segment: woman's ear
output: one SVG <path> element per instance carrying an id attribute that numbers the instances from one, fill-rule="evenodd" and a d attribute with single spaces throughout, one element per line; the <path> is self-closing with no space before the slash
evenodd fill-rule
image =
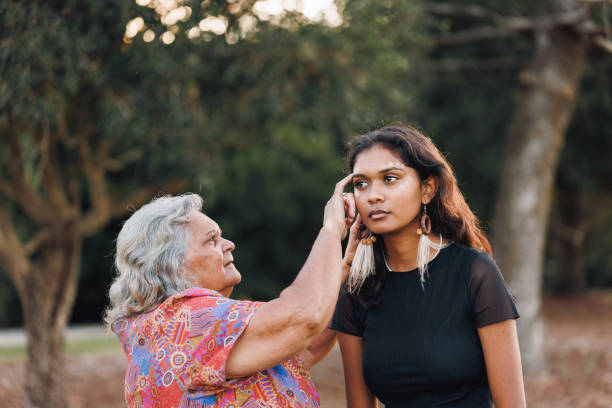
<path id="1" fill-rule="evenodd" d="M 425 179 L 421 184 L 422 204 L 428 204 L 433 199 L 438 189 L 439 181 L 439 177 L 435 175 L 431 175 Z"/>

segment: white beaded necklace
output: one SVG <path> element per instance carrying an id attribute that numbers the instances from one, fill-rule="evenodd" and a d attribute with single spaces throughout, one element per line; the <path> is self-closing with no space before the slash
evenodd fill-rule
<path id="1" fill-rule="evenodd" d="M 428 261 L 430 262 L 437 257 L 438 254 L 440 253 L 441 249 L 447 246 L 442 244 L 442 236 L 443 235 L 439 234 L 440 241 L 438 245 L 434 247 L 436 247 L 436 252 L 432 258 Z M 385 264 L 386 267 L 389 272 L 394 272 L 389 266 L 386 258 L 385 251 L 382 251 L 383 257 Z"/>

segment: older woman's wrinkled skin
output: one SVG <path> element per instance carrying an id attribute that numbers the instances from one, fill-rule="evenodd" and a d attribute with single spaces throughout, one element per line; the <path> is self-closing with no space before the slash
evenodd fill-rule
<path id="1" fill-rule="evenodd" d="M 233 262 L 232 252 L 235 247 L 233 242 L 222 237 L 220 228 L 216 222 L 201 212 L 193 213 L 191 221 L 186 225 L 191 234 L 191 242 L 185 256 L 184 269 L 196 277 L 199 286 L 212 289 L 227 297 L 231 294 L 233 287 L 241 282 L 241 276 Z"/>

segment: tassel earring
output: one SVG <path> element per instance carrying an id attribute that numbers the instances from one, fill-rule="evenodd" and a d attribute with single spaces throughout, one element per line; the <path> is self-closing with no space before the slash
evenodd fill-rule
<path id="1" fill-rule="evenodd" d="M 367 278 L 375 274 L 375 264 L 373 244 L 377 239 L 375 235 L 370 235 L 369 237 L 361 239 L 357 247 L 355 255 L 352 262 L 347 282 L 348 289 L 349 293 L 357 293 Z"/>
<path id="2" fill-rule="evenodd" d="M 421 285 L 424 291 L 424 285 L 428 271 L 428 264 L 430 260 L 430 249 L 435 248 L 436 252 L 432 258 L 433 260 L 446 245 L 442 243 L 442 235 L 439 233 L 439 243 L 437 244 L 432 242 L 428 235 L 431 233 L 431 222 L 430 218 L 427 214 L 427 208 L 425 203 L 423 206 L 423 212 L 420 221 L 420 228 L 417 229 L 417 233 L 420 237 L 417 252 L 417 264 L 419 271 Z"/>

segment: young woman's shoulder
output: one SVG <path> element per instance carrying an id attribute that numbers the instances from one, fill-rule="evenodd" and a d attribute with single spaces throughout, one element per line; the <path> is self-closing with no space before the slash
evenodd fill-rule
<path id="1" fill-rule="evenodd" d="M 474 258 L 478 256 L 485 256 L 490 258 L 490 255 L 475 248 L 462 244 L 457 243 L 453 243 L 447 248 L 453 251 L 457 254 L 465 256 Z"/>
<path id="2" fill-rule="evenodd" d="M 456 259 L 461 259 L 468 277 L 468 296 L 472 304 L 473 316 L 477 327 L 481 327 L 508 319 L 517 319 L 519 315 L 516 303 L 516 298 L 508 286 L 499 267 L 489 254 L 464 245 L 453 244 Z"/>
<path id="3" fill-rule="evenodd" d="M 489 254 L 459 243 L 452 243 L 446 248 L 448 261 L 456 266 L 465 268 L 469 270 L 472 270 L 476 263 L 482 263 L 497 267 Z"/>

